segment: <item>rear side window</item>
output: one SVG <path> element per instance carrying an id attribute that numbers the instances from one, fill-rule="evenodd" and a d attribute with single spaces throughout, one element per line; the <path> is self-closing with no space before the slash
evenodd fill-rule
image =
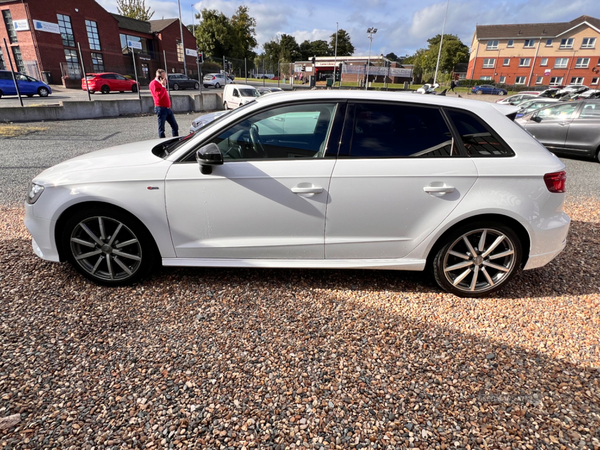
<path id="1" fill-rule="evenodd" d="M 393 158 L 416 157 L 447 157 L 457 154 L 453 141 L 452 135 L 439 109 L 400 104 L 360 103 L 355 105 L 354 121 L 349 156 L 355 158 Z"/>
<path id="2" fill-rule="evenodd" d="M 446 111 L 452 121 L 461 138 L 468 155 L 472 157 L 499 157 L 514 156 L 514 152 L 493 133 L 489 127 L 476 117 L 470 114 L 453 110 Z"/>

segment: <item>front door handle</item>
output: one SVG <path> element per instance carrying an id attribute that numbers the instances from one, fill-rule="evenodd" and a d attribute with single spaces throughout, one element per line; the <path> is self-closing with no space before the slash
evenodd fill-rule
<path id="1" fill-rule="evenodd" d="M 293 193 L 300 194 L 316 194 L 324 192 L 322 187 L 314 186 L 306 187 L 308 186 L 297 186 L 291 189 Z"/>
<path id="2" fill-rule="evenodd" d="M 454 192 L 455 188 L 452 186 L 443 185 L 445 186 L 427 186 L 423 187 L 423 190 L 427 193 L 432 193 L 444 195 L 445 194 Z"/>
<path id="3" fill-rule="evenodd" d="M 560 127 L 561 126 L 565 126 L 569 125 L 569 122 L 559 122 Z"/>

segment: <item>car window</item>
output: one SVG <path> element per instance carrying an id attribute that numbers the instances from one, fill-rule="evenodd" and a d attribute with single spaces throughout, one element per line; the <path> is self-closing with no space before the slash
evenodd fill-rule
<path id="1" fill-rule="evenodd" d="M 225 160 L 247 159 L 274 159 L 323 157 L 327 140 L 336 110 L 336 103 L 284 106 L 261 112 L 231 127 L 212 140 L 205 143 L 214 142 L 218 146 Z"/>
<path id="2" fill-rule="evenodd" d="M 115 75 L 115 79 L 121 80 L 125 80 L 128 79 L 123 76 L 119 75 Z"/>
<path id="3" fill-rule="evenodd" d="M 589 103 L 584 106 L 580 116 L 581 119 L 590 118 L 596 119 L 600 119 L 600 103 Z"/>
<path id="4" fill-rule="evenodd" d="M 0 72 L 0 79 L 5 80 L 12 80 L 12 76 L 11 72 Z"/>
<path id="5" fill-rule="evenodd" d="M 417 106 L 397 104 L 373 103 L 357 103 L 355 109 L 349 155 L 340 155 L 355 158 L 391 158 L 414 157 L 445 157 L 457 154 L 453 141 L 452 135 L 439 109 Z"/>
<path id="6" fill-rule="evenodd" d="M 111 74 L 103 74 L 105 75 L 101 75 L 100 78 L 107 79 L 114 79 L 114 76 Z"/>
<path id="7" fill-rule="evenodd" d="M 239 94 L 236 88 L 235 90 L 234 88 L 232 96 L 233 95 L 235 97 L 239 97 Z"/>
<path id="8" fill-rule="evenodd" d="M 260 95 L 256 89 L 244 88 L 243 88 L 239 90 L 239 91 L 242 97 L 259 97 L 259 95 Z"/>
<path id="9" fill-rule="evenodd" d="M 460 136 L 468 155 L 474 157 L 509 156 L 514 156 L 514 152 L 495 135 L 488 126 L 476 117 L 468 113 L 455 110 L 446 110 Z"/>
<path id="10" fill-rule="evenodd" d="M 19 81 L 30 81 L 27 76 L 19 73 L 16 73 L 15 76 L 16 80 Z"/>
<path id="11" fill-rule="evenodd" d="M 579 105 L 570 102 L 554 106 L 539 110 L 538 117 L 548 120 L 563 120 L 572 118 L 576 110 Z"/>

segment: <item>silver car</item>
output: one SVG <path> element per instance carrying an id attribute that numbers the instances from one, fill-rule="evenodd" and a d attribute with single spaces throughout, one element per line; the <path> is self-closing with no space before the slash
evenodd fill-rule
<path id="1" fill-rule="evenodd" d="M 561 102 L 555 105 L 546 107 L 533 112 L 517 120 L 521 125 L 552 152 L 563 154 L 591 157 L 600 162 L 600 99 L 591 99 L 566 102 Z"/>
<path id="2" fill-rule="evenodd" d="M 203 76 L 203 85 L 206 89 L 210 86 L 215 88 L 219 88 L 227 84 L 233 83 L 233 80 L 225 74 L 221 73 L 211 73 Z"/>

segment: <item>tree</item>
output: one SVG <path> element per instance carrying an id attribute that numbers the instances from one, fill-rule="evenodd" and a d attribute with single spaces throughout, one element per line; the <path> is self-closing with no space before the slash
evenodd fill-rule
<path id="1" fill-rule="evenodd" d="M 391 61 L 399 61 L 399 58 L 395 53 L 391 52 L 392 53 L 389 53 L 384 57 Z"/>
<path id="2" fill-rule="evenodd" d="M 423 78 L 424 81 L 432 81 L 434 77 L 436 68 L 441 35 L 439 34 L 427 40 L 429 45 L 427 49 L 420 49 L 413 55 L 403 60 L 404 64 L 414 64 L 413 71 L 415 79 Z M 453 70 L 456 64 L 461 63 L 468 62 L 469 56 L 469 50 L 467 46 L 463 44 L 457 36 L 445 34 L 442 46 L 442 51 L 440 57 L 439 71 L 446 74 L 450 74 Z"/>
<path id="3" fill-rule="evenodd" d="M 255 29 L 256 25 L 256 20 L 249 15 L 249 8 L 246 6 L 239 6 L 236 12 L 230 20 L 234 39 L 233 40 L 233 50 L 234 50 L 230 56 L 241 59 L 246 58 L 253 58 L 257 55 L 253 50 L 258 44 L 255 37 L 256 33 Z"/>
<path id="4" fill-rule="evenodd" d="M 311 50 L 312 56 L 333 56 L 334 53 L 332 48 L 330 48 L 327 42 L 323 40 L 317 40 L 311 42 Z"/>
<path id="5" fill-rule="evenodd" d="M 351 42 L 349 34 L 343 29 L 339 29 L 337 35 L 337 56 L 350 56 L 354 53 L 355 49 Z M 335 50 L 336 38 L 336 33 L 333 33 L 330 38 L 330 42 L 329 44 L 331 51 L 331 55 L 333 55 Z"/>
<path id="6" fill-rule="evenodd" d="M 145 4 L 145 0 L 117 0 L 117 10 L 120 15 L 131 18 L 139 20 L 146 21 L 150 20 L 154 14 L 150 7 L 146 8 Z"/>
<path id="7" fill-rule="evenodd" d="M 302 58 L 302 54 L 300 50 L 300 47 L 297 43 L 294 36 L 283 34 L 264 44 L 265 55 L 268 60 L 283 62 L 290 62 L 299 60 Z"/>

